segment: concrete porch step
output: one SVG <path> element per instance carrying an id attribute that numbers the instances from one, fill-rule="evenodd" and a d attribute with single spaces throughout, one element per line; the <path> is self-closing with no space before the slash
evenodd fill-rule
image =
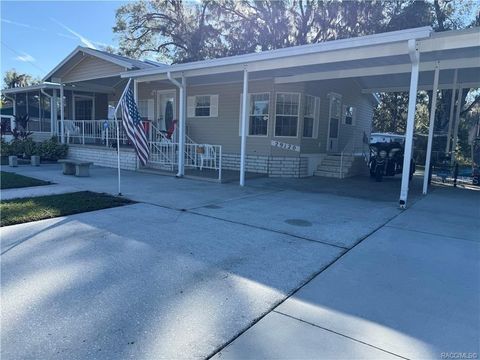
<path id="1" fill-rule="evenodd" d="M 345 158 L 342 162 L 340 159 L 336 160 L 332 160 L 328 159 L 330 160 L 323 160 L 321 163 L 321 165 L 335 166 L 341 166 L 339 165 L 343 164 L 343 166 L 348 166 L 352 165 L 353 161 L 351 160 L 345 160 Z"/>
<path id="2" fill-rule="evenodd" d="M 336 172 L 340 172 L 340 166 L 330 165 L 326 164 L 325 166 L 323 163 L 317 167 L 317 171 L 325 171 Z M 343 167 L 343 172 L 345 172 L 349 168 L 346 166 Z"/>
<path id="3" fill-rule="evenodd" d="M 342 173 L 341 175 L 340 171 L 333 172 L 331 171 L 318 170 L 314 172 L 314 176 L 326 177 L 335 178 L 342 178 Z M 344 171 L 343 173 L 343 177 L 344 177 L 348 176 L 348 172 Z"/>

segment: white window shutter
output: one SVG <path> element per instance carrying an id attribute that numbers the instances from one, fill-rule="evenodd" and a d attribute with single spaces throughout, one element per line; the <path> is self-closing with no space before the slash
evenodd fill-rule
<path id="1" fill-rule="evenodd" d="M 154 119 L 154 99 L 148 99 L 148 119 L 153 121 Z"/>
<path id="2" fill-rule="evenodd" d="M 314 117 L 313 134 L 313 138 L 318 138 L 319 121 L 320 115 L 320 97 L 315 97 L 315 110 Z"/>
<path id="3" fill-rule="evenodd" d="M 188 96 L 187 99 L 187 117 L 195 117 L 195 96 Z"/>
<path id="4" fill-rule="evenodd" d="M 210 98 L 210 117 L 218 117 L 218 107 L 219 95 L 211 95 Z"/>

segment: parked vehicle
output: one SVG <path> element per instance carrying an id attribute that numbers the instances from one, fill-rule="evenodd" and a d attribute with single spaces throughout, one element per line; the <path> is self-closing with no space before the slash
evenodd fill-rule
<path id="1" fill-rule="evenodd" d="M 401 174 L 403 170 L 404 148 L 399 142 L 391 142 L 387 143 L 381 142 L 370 144 L 370 158 L 369 163 L 370 175 L 379 182 L 383 180 L 383 176 L 394 176 L 397 174 Z M 411 180 L 415 171 L 415 162 L 411 159 L 409 180 Z"/>

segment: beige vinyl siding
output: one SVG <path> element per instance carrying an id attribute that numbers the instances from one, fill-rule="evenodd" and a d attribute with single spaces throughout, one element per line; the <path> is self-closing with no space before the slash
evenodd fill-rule
<path id="1" fill-rule="evenodd" d="M 285 157 L 299 157 L 301 153 L 326 153 L 329 100 L 326 95 L 330 92 L 342 94 L 342 105 L 346 104 L 356 107 L 356 125 L 352 126 L 341 123 L 339 135 L 339 149 L 343 148 L 354 131 L 360 143 L 365 129 L 369 135 L 373 110 L 371 96 L 362 94 L 357 84 L 349 79 L 285 84 L 274 84 L 273 80 L 249 81 L 249 93 L 269 93 L 270 98 L 268 132 L 268 136 L 247 136 L 247 155 Z M 239 135 L 242 82 L 224 84 L 202 85 L 187 86 L 187 97 L 199 95 L 218 95 L 218 117 L 187 117 L 187 133 L 195 142 L 222 145 L 224 153 L 240 153 L 240 139 Z M 299 123 L 297 137 L 275 137 L 274 133 L 275 125 L 275 101 L 277 92 L 301 93 Z M 302 138 L 303 130 L 303 111 L 305 94 L 316 96 L 320 98 L 320 105 L 317 138 Z M 175 90 L 177 102 L 176 106 L 178 115 L 178 89 L 167 82 L 138 83 L 138 95 L 140 99 L 155 99 L 155 118 L 158 118 L 157 109 L 157 97 L 154 90 Z M 289 144 L 301 146 L 301 152 L 286 150 L 271 146 L 271 140 L 277 140 Z"/>
<path id="2" fill-rule="evenodd" d="M 117 76 L 120 72 L 125 71 L 125 68 L 107 61 L 91 56 L 85 55 L 84 58 L 76 63 L 73 59 L 70 62 L 71 67 L 62 74 L 61 78 L 63 82 L 72 82 L 112 76 Z"/>
<path id="3" fill-rule="evenodd" d="M 222 145 L 224 153 L 240 153 L 240 138 L 239 134 L 241 106 L 240 102 L 243 84 L 240 82 L 236 83 L 194 86 L 187 87 L 187 96 L 204 95 L 218 95 L 218 117 L 188 117 L 187 125 L 189 135 L 196 143 L 206 143 Z M 275 117 L 275 92 L 293 92 L 302 93 L 305 87 L 304 83 L 294 84 L 285 84 L 275 85 L 272 80 L 249 81 L 249 93 L 270 93 L 270 98 L 268 132 L 268 137 L 247 136 L 247 155 L 259 155 L 286 156 L 299 157 L 299 152 L 286 150 L 270 146 L 272 138 L 289 144 L 300 145 L 301 137 L 292 138 L 274 137 Z M 299 135 L 302 129 L 300 116 Z"/>
<path id="4" fill-rule="evenodd" d="M 193 86 L 187 87 L 187 96 L 204 95 L 218 95 L 218 117 L 191 117 L 187 119 L 187 125 L 190 137 L 197 143 L 206 143 L 222 145 L 222 149 L 224 153 L 240 153 L 240 147 L 239 125 L 240 115 L 240 95 L 242 92 L 242 83 L 231 83 L 229 84 L 220 84 L 204 86 Z M 247 153 L 253 155 L 266 155 L 270 154 L 270 142 L 269 138 L 247 137 Z M 251 81 L 249 84 L 249 93 L 258 92 L 272 92 L 273 81 Z M 272 111 L 272 100 L 270 95 L 270 108 L 269 133 L 272 125 L 271 117 Z"/>

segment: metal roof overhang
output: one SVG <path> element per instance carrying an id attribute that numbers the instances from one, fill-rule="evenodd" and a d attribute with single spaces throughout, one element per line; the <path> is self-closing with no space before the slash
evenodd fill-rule
<path id="1" fill-rule="evenodd" d="M 153 69 L 123 73 L 122 77 L 131 77 L 141 81 L 167 80 L 167 72 L 171 72 L 173 77 L 186 76 L 190 85 L 210 84 L 242 81 L 242 72 L 246 67 L 249 72 L 249 80 L 274 79 L 275 83 L 286 83 L 325 80 L 343 78 L 355 78 L 363 92 L 398 91 L 407 91 L 410 83 L 411 62 L 409 57 L 408 40 L 416 40 L 420 55 L 420 71 L 419 90 L 431 89 L 433 81 L 433 70 L 438 61 L 441 72 L 439 89 L 452 87 L 454 70 L 458 71 L 458 87 L 480 87 L 480 28 L 431 34 L 430 27 L 424 27 L 374 35 L 282 49 L 260 53 L 175 65 L 162 69 Z"/>
<path id="2" fill-rule="evenodd" d="M 103 78 L 90 81 L 86 81 L 71 83 L 68 85 L 63 85 L 63 90 L 68 90 L 86 92 L 109 93 L 113 93 L 117 84 L 126 82 L 126 80 L 116 76 L 117 77 Z M 44 82 L 39 84 L 29 86 L 12 88 L 6 89 L 1 90 L 1 93 L 8 96 L 13 94 L 31 92 L 45 90 L 60 89 L 62 85 L 56 83 Z"/>
<path id="3" fill-rule="evenodd" d="M 9 94 L 13 94 L 25 92 L 38 91 L 42 89 L 44 90 L 47 89 L 60 89 L 61 85 L 59 84 L 45 82 L 40 84 L 22 87 L 18 87 L 5 89 L 1 90 L 2 94 L 9 95 Z"/>

